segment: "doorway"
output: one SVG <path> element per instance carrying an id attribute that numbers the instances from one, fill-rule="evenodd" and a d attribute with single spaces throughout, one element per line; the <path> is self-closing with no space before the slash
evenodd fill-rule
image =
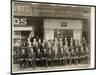
<path id="1" fill-rule="evenodd" d="M 59 38 L 63 38 L 67 37 L 69 41 L 72 36 L 73 38 L 73 30 L 69 30 L 61 29 L 55 29 L 54 32 L 54 37 L 57 37 L 59 40 Z"/>
<path id="2" fill-rule="evenodd" d="M 21 40 L 27 40 L 29 36 L 30 32 L 31 31 L 21 31 Z"/>

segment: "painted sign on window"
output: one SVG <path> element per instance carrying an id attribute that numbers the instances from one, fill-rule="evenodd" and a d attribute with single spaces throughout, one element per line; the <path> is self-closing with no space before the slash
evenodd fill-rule
<path id="1" fill-rule="evenodd" d="M 61 22 L 61 27 L 67 27 L 68 26 L 67 22 Z"/>

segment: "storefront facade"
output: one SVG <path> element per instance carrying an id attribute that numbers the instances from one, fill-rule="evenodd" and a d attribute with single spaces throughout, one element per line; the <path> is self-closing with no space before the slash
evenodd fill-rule
<path id="1" fill-rule="evenodd" d="M 82 20 L 76 20 L 62 19 L 45 19 L 44 22 L 44 38 L 49 40 L 52 39 L 53 39 L 58 36 L 61 35 L 65 36 L 69 34 L 67 33 L 70 33 L 69 37 L 71 34 L 75 40 L 76 39 L 80 41 L 82 37 Z"/>
<path id="2" fill-rule="evenodd" d="M 17 40 L 18 43 L 18 40 L 17 39 L 21 40 L 25 39 L 29 39 L 28 38 L 32 31 L 33 32 L 33 36 L 37 38 L 48 39 L 46 40 L 53 39 L 56 37 L 60 37 L 58 36 L 60 35 L 66 36 L 65 35 L 71 36 L 75 39 L 80 40 L 82 39 L 82 36 L 90 37 L 90 30 L 89 26 L 90 26 L 89 22 L 90 16 L 90 8 L 78 7 L 60 6 L 61 5 L 57 6 L 56 4 L 49 5 L 51 4 L 44 4 L 42 5 L 38 3 L 26 3 L 26 4 L 22 2 L 23 3 L 14 2 L 14 8 L 13 19 L 14 17 L 13 25 L 13 29 L 14 33 L 12 34 L 14 34 L 13 39 L 15 39 L 15 44 Z M 87 40 L 89 40 L 88 38 Z"/>
<path id="3" fill-rule="evenodd" d="M 13 38 L 14 42 L 13 40 L 14 44 L 14 46 L 19 46 L 20 45 L 20 41 L 26 40 L 29 36 L 31 32 L 33 29 L 34 28 L 30 25 L 27 25 L 27 18 L 25 17 L 19 16 L 15 17 L 14 15 L 14 22 L 13 20 L 14 24 L 13 33 L 14 31 L 13 35 L 14 34 Z"/>

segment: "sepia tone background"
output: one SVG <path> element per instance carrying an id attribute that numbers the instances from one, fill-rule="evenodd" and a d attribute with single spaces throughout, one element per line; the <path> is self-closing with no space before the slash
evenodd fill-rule
<path id="1" fill-rule="evenodd" d="M 71 34 L 72 37 L 73 35 L 73 38 L 78 40 L 82 40 L 82 37 L 85 37 L 87 42 L 90 48 L 91 38 L 90 32 L 91 26 L 90 28 L 91 22 L 91 7 L 78 6 L 70 5 L 59 5 L 55 4 L 35 3 L 28 3 L 20 2 L 22 3 L 16 2 L 14 2 L 12 7 L 13 11 L 12 18 L 13 16 L 13 38 L 12 36 L 13 42 L 13 46 L 18 46 L 18 40 L 23 40 L 27 38 L 29 38 L 30 32 L 31 34 L 33 30 L 33 35 L 35 38 L 48 39 L 46 40 L 53 39 L 55 38 L 53 37 L 59 37 L 59 34 L 67 35 Z M 85 65 L 79 65 L 76 67 L 81 67 Z M 67 23 L 68 24 L 64 26 L 63 23 Z M 41 71 L 42 67 L 40 70 Z M 87 66 L 86 64 L 85 66 Z M 72 67 L 74 67 L 73 65 Z M 69 37 L 70 39 L 70 36 Z M 16 66 L 17 68 L 17 65 Z M 44 70 L 45 72 L 45 69 Z"/>
<path id="2" fill-rule="evenodd" d="M 0 50 L 0 61 L 1 59 L 0 64 L 1 62 L 0 67 L 0 73 L 3 75 L 9 75 L 10 73 L 10 49 L 11 49 L 9 44 L 10 42 L 9 38 L 10 40 L 10 25 L 11 27 L 10 20 L 10 1 L 8 0 L 5 1 L 5 0 L 2 1 L 0 1 L 0 9 L 2 9 L 0 16 L 1 16 L 0 18 L 1 22 L 0 20 L 1 26 L 0 24 L 1 30 L 0 28 L 0 33 L 2 36 L 0 38 L 1 43 L 0 44 L 1 45 Z M 65 3 L 80 4 L 84 4 L 84 5 L 88 4 L 93 5 L 97 5 L 98 10 L 99 9 L 99 5 L 100 5 L 98 0 L 93 1 L 95 0 L 87 0 L 89 1 L 85 0 L 73 0 L 75 1 L 71 0 L 67 0 L 67 3 L 66 0 L 47 0 L 45 1 L 52 2 Z M 76 71 L 72 72 L 74 71 L 68 72 L 60 72 L 46 73 L 41 73 L 44 75 L 49 75 L 47 74 L 52 75 L 50 74 L 54 75 L 52 74 L 58 74 L 58 75 L 62 74 L 66 75 L 66 73 L 71 75 L 75 75 L 73 74 L 77 73 L 77 75 L 83 74 L 81 75 L 88 74 L 94 74 L 92 75 L 100 73 L 99 72 L 99 68 L 97 68 L 97 70 L 80 71 Z M 97 17 L 98 18 L 97 22 L 98 20 L 97 25 L 98 23 L 97 28 L 98 33 L 97 31 L 98 34 L 99 34 L 99 10 L 96 11 L 98 11 L 97 14 L 98 14 Z M 97 53 L 97 57 L 99 60 L 99 50 L 98 51 Z M 99 67 L 99 62 L 100 61 L 98 60 L 97 65 L 98 65 L 97 67 Z M 98 48 L 99 49 L 99 43 L 99 41 L 97 46 L 97 50 Z M 97 40 L 98 38 L 98 42 L 99 40 L 99 35 L 98 35 Z M 42 1 L 40 0 L 35 0 L 38 1 Z M 1 39 L 5 39 L 5 43 L 4 40 Z M 25 75 L 29 75 L 31 74 L 27 74 Z M 93 24 L 94 19 L 92 22 Z M 93 29 L 95 28 L 91 28 Z M 95 30 L 91 30 L 93 31 Z"/>

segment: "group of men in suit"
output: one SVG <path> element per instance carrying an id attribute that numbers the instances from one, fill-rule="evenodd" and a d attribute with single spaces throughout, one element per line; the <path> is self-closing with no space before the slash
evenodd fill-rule
<path id="1" fill-rule="evenodd" d="M 86 39 L 83 37 L 81 41 L 79 40 L 73 39 L 72 36 L 69 40 L 66 36 L 65 38 L 55 38 L 52 40 L 45 40 L 44 38 L 44 40 L 33 38 L 33 39 L 32 43 L 30 40 L 26 41 L 23 41 L 20 47 L 19 49 L 18 47 L 19 59 L 19 63 L 21 67 L 24 65 L 24 67 L 27 66 L 45 66 L 43 65 L 48 66 L 63 65 L 70 64 L 68 65 L 73 64 L 88 64 L 89 62 L 90 53 L 89 55 L 89 49 Z"/>

